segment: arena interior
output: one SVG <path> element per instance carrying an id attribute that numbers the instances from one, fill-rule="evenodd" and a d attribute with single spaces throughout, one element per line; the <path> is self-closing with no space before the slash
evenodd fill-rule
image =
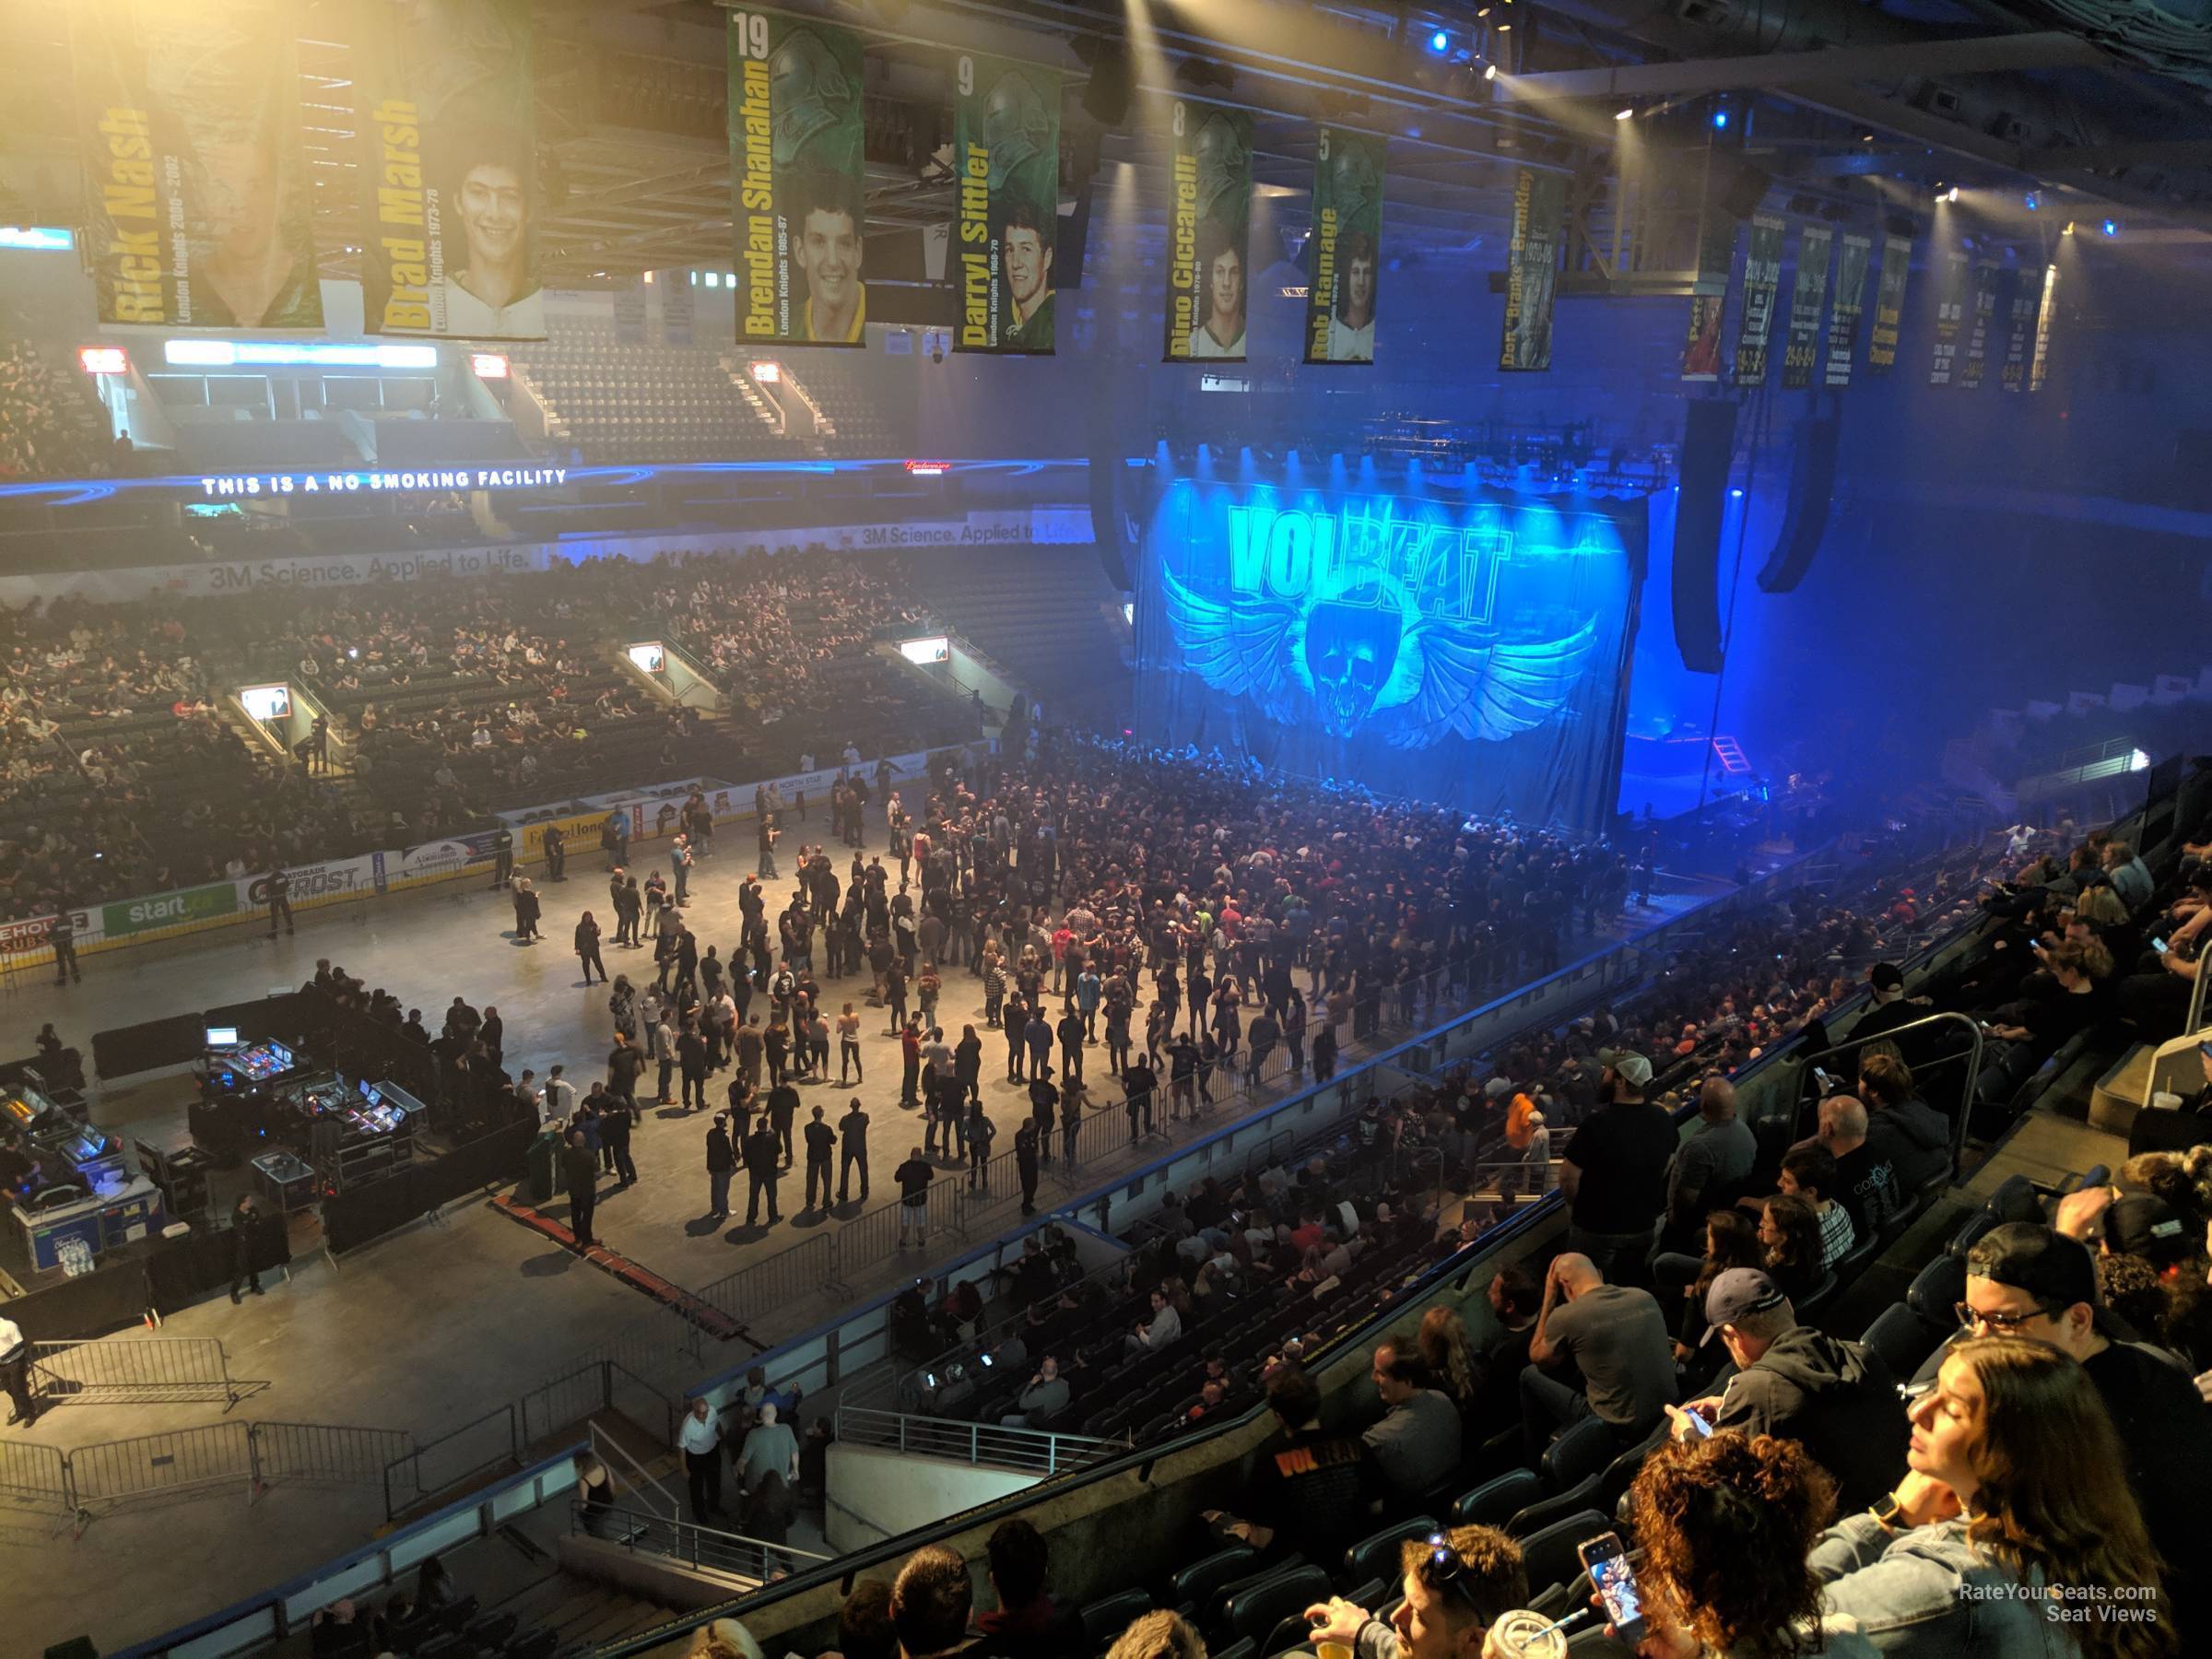
<path id="1" fill-rule="evenodd" d="M 1506 1659 L 2199 1654 L 2212 1458 L 2212 45 L 2174 0 L 796 0 L 789 12 L 678 0 L 12 0 L 0 90 L 0 1645 L 14 1654 L 599 1659 Z"/>

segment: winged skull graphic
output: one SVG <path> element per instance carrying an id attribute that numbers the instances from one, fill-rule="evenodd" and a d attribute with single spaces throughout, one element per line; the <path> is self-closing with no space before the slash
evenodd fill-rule
<path id="1" fill-rule="evenodd" d="M 1349 603 L 1342 596 L 1354 581 L 1373 582 L 1372 571 L 1346 579 L 1302 602 L 1243 598 L 1232 604 L 1204 597 L 1163 571 L 1169 619 L 1190 666 L 1207 685 L 1229 695 L 1248 695 L 1277 724 L 1314 722 L 1335 737 L 1370 728 L 1396 747 L 1427 747 L 1449 735 L 1498 742 L 1555 718 L 1586 665 L 1595 641 L 1594 621 L 1561 640 L 1507 644 L 1489 629 L 1423 616 L 1399 585 L 1384 579 L 1382 605 Z"/>

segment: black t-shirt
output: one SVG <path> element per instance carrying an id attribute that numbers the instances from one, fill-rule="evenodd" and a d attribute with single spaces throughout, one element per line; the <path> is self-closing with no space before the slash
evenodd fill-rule
<path id="1" fill-rule="evenodd" d="M 1863 1239 L 1880 1230 L 1902 1207 L 1895 1168 L 1881 1147 L 1870 1139 L 1837 1159 L 1837 1180 L 1834 1196 L 1851 1215 L 1857 1237 Z"/>
<path id="2" fill-rule="evenodd" d="M 1301 1554 L 1310 1561 L 1339 1559 L 1346 1547 L 1371 1530 L 1368 1509 L 1381 1486 L 1370 1450 L 1361 1437 L 1314 1428 L 1270 1441 L 1263 1447 L 1243 1502 L 1238 1506 L 1241 1518 L 1274 1530 L 1268 1555 Z"/>
<path id="3" fill-rule="evenodd" d="M 2183 1634 L 2183 1652 L 2197 1650 L 2194 1638 L 2207 1627 L 2203 1594 L 2197 1588 L 2209 1538 L 2203 1496 L 2212 1486 L 2212 1414 L 2185 1371 L 2135 1344 L 2113 1342 L 2084 1363 L 2112 1417 L 2153 1546 L 2168 1564 L 2166 1582 Z"/>
<path id="4" fill-rule="evenodd" d="M 901 1189 L 902 1201 L 909 1203 L 918 1203 L 924 1199 L 935 1175 L 934 1167 L 920 1159 L 910 1159 L 899 1166 L 893 1176 Z"/>
<path id="5" fill-rule="evenodd" d="M 809 1160 L 826 1163 L 831 1159 L 837 1142 L 836 1132 L 827 1122 L 808 1122 L 805 1131 L 805 1138 Z"/>
<path id="6" fill-rule="evenodd" d="M 1624 1235 L 1652 1229 L 1665 1209 L 1667 1166 L 1678 1145 L 1678 1135 L 1665 1112 L 1645 1102 L 1622 1102 L 1605 1106 L 1578 1128 L 1563 1157 L 1583 1172 L 1571 1216 L 1576 1227 L 1599 1234 Z"/>

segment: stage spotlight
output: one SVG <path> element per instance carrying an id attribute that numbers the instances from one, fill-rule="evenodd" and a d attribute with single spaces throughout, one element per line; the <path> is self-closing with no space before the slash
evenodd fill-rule
<path id="1" fill-rule="evenodd" d="M 2040 210 L 2040 194 L 2034 191 L 2026 192 L 2024 199 L 2025 206 L 2028 211 L 2034 212 Z"/>
<path id="2" fill-rule="evenodd" d="M 2067 236 L 2075 235 L 2076 226 L 2075 221 L 2067 221 L 2063 229 L 2062 234 Z"/>
<path id="3" fill-rule="evenodd" d="M 1711 124 L 1715 130 L 1725 131 L 1729 125 L 1731 117 L 1730 112 L 1724 106 L 1713 111 L 1711 119 Z"/>
<path id="4" fill-rule="evenodd" d="M 1624 107 L 1615 112 L 1614 119 L 1618 122 L 1625 122 L 1632 119 L 1635 113 L 1633 107 Z"/>
<path id="5" fill-rule="evenodd" d="M 1451 41 L 1448 31 L 1440 28 L 1432 32 L 1429 40 L 1429 48 L 1432 54 L 1442 55 L 1449 51 Z"/>
<path id="6" fill-rule="evenodd" d="M 2108 218 L 2102 222 L 2101 230 L 2103 235 L 2109 238 L 2116 238 L 2119 233 L 2119 226 L 2117 221 Z"/>
<path id="7" fill-rule="evenodd" d="M 1484 71 L 1484 77 L 1486 81 L 1494 81 L 1499 72 L 1497 64 L 1493 62 L 1486 65 Z"/>
<path id="8" fill-rule="evenodd" d="M 1956 204 L 1959 198 L 1959 187 L 1955 185 L 1949 187 L 1944 197 L 1945 202 Z"/>

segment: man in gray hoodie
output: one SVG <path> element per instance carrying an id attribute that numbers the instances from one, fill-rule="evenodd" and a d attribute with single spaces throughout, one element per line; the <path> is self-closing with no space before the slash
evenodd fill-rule
<path id="1" fill-rule="evenodd" d="M 1866 1506 L 1890 1491 L 1904 1472 L 1909 1427 L 1890 1371 L 1879 1353 L 1797 1324 L 1790 1301 L 1768 1276 L 1758 1269 L 1735 1268 L 1719 1274 L 1706 1295 L 1707 1341 L 1718 1335 L 1734 1363 L 1719 1378 L 1719 1393 L 1667 1413 L 1677 1440 L 1697 1433 L 1688 1416 L 1694 1412 L 1715 1429 L 1735 1429 L 1796 1441 L 1837 1480 L 1839 1510 L 1845 1512 Z"/>

